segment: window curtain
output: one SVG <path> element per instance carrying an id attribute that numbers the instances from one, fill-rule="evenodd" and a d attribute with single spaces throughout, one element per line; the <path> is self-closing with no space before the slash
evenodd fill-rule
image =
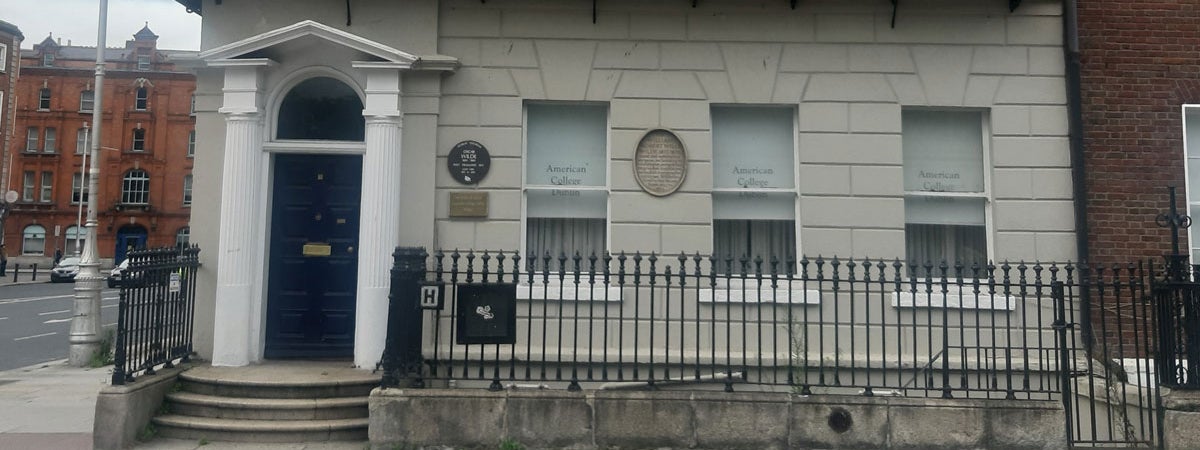
<path id="1" fill-rule="evenodd" d="M 583 259 L 580 263 L 581 269 L 589 268 L 587 258 L 594 254 L 599 258 L 603 256 L 606 248 L 605 235 L 605 219 L 601 218 L 578 219 L 574 218 L 532 218 L 527 218 L 527 247 L 529 254 L 536 255 L 535 270 L 566 271 L 574 271 L 573 257 L 577 252 Z M 565 267 L 560 267 L 558 259 L 560 255 L 565 255 L 567 259 Z M 544 259 L 548 253 L 552 259 L 547 265 Z"/>
<path id="2" fill-rule="evenodd" d="M 978 263 L 981 269 L 985 268 L 988 262 L 987 251 L 986 230 L 984 226 L 968 225 L 916 224 L 910 222 L 906 227 L 906 244 L 910 275 L 941 277 L 940 264 L 944 261 L 948 267 L 947 275 L 951 277 L 956 276 L 954 267 L 960 263 L 963 267 L 963 276 L 970 276 L 971 265 Z M 926 269 L 926 264 L 933 265 L 931 270 Z"/>
<path id="3" fill-rule="evenodd" d="M 762 270 L 763 274 L 771 274 L 770 262 L 774 259 L 778 260 L 777 273 L 794 272 L 794 262 L 796 258 L 796 242 L 794 220 L 714 220 L 714 255 L 718 261 L 716 270 L 722 273 L 756 273 L 755 258 L 761 257 L 763 261 Z M 743 257 L 747 259 L 745 267 L 741 266 Z"/>

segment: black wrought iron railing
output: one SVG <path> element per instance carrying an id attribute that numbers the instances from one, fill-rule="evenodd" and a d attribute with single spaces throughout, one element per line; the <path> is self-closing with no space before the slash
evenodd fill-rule
<path id="1" fill-rule="evenodd" d="M 196 272 L 199 266 L 198 246 L 135 250 L 128 253 L 129 265 L 119 276 L 120 292 L 112 384 L 121 385 L 132 381 L 141 374 L 153 374 L 158 367 L 172 367 L 176 362 L 187 360 L 193 351 L 192 340 L 195 298 Z"/>
<path id="2" fill-rule="evenodd" d="M 393 283 L 393 308 L 418 313 L 405 303 L 424 289 L 427 299 L 423 320 L 389 332 L 389 354 L 385 352 L 384 369 L 404 372 L 420 386 L 427 380 L 486 381 L 494 389 L 509 383 L 559 383 L 567 389 L 680 384 L 716 384 L 729 391 L 738 385 L 754 385 L 753 389 L 952 397 L 1046 399 L 1061 391 L 1059 335 L 1073 332 L 1065 325 L 1056 329 L 1051 283 L 1060 282 L 1072 287 L 1062 306 L 1076 315 L 1075 295 L 1082 281 L 1126 290 L 1127 282 L 1116 273 L 1069 264 L 1006 263 L 964 266 L 922 264 L 911 269 L 899 260 L 815 258 L 784 262 L 702 256 L 628 253 L 550 258 L 527 258 L 513 252 L 438 252 L 431 255 L 411 254 L 418 275 L 406 289 Z M 396 350 L 405 346 L 393 339 L 415 328 L 419 329 L 419 362 L 411 345 L 406 359 Z M 568 267 L 568 271 L 550 272 L 545 267 Z M 488 315 L 511 324 L 489 323 Z M 503 305 L 508 292 L 516 300 Z"/>

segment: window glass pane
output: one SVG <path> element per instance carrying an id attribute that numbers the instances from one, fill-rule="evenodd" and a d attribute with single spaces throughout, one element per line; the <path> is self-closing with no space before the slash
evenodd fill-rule
<path id="1" fill-rule="evenodd" d="M 81 91 L 80 106 L 80 111 L 91 111 L 94 106 L 94 91 L 89 90 Z"/>
<path id="2" fill-rule="evenodd" d="M 25 151 L 29 152 L 36 152 L 38 149 L 39 133 L 39 129 L 36 127 L 27 127 L 27 139 Z"/>
<path id="3" fill-rule="evenodd" d="M 194 156 L 195 148 L 195 130 L 189 132 L 188 139 L 187 152 L 187 156 Z"/>
<path id="4" fill-rule="evenodd" d="M 561 190 L 528 190 L 527 195 L 527 217 L 555 217 L 606 218 L 607 193 L 603 191 Z"/>
<path id="5" fill-rule="evenodd" d="M 527 109 L 528 119 L 526 185 L 553 185 L 566 187 L 579 186 L 606 186 L 606 160 L 607 110 L 605 106 L 587 105 L 544 105 L 530 104 Z"/>
<path id="6" fill-rule="evenodd" d="M 145 149 L 145 129 L 135 129 L 133 132 L 132 150 L 137 151 L 141 151 Z"/>
<path id="7" fill-rule="evenodd" d="M 52 198 L 53 176 L 53 172 L 42 172 L 41 185 L 41 191 L 40 202 L 50 202 Z"/>
<path id="8" fill-rule="evenodd" d="M 122 203 L 129 204 L 144 204 L 148 203 L 148 190 L 149 178 L 145 171 L 139 170 L 135 170 L 127 173 L 123 179 L 122 192 Z"/>
<path id="9" fill-rule="evenodd" d="M 56 128 L 45 128 L 45 137 L 43 151 L 47 153 L 52 153 L 56 152 L 57 148 L 56 143 L 57 137 Z"/>
<path id="10" fill-rule="evenodd" d="M 185 246 L 189 244 L 190 238 L 190 227 L 184 227 L 177 231 L 176 238 L 176 246 Z"/>
<path id="11" fill-rule="evenodd" d="M 561 254 L 572 258 L 576 253 L 585 258 L 593 254 L 601 257 L 606 248 L 605 235 L 605 220 L 601 218 L 595 219 L 563 218 L 528 218 L 527 223 L 527 253 L 537 255 L 537 261 L 532 261 L 538 269 L 545 268 L 557 272 L 560 268 L 557 259 Z M 541 259 L 547 254 L 555 258 L 548 265 Z M 573 261 L 568 260 L 565 270 L 574 270 Z M 581 268 L 585 267 L 586 262 L 581 260 Z"/>
<path id="12" fill-rule="evenodd" d="M 72 198 L 71 202 L 74 204 L 87 201 L 87 195 L 82 192 L 83 190 L 82 176 L 79 174 L 74 174 L 72 181 Z"/>
<path id="13" fill-rule="evenodd" d="M 83 154 L 84 152 L 89 150 L 90 144 L 90 134 L 89 130 L 84 128 L 80 128 L 77 132 L 77 136 L 75 154 Z"/>
<path id="14" fill-rule="evenodd" d="M 985 200 L 981 198 L 920 197 L 916 196 L 905 197 L 905 209 L 906 223 L 961 225 L 985 225 Z"/>
<path id="15" fill-rule="evenodd" d="M 760 256 L 763 260 L 762 273 L 771 273 L 770 263 L 773 258 L 779 262 L 778 273 L 788 273 L 792 268 L 788 266 L 788 262 L 794 262 L 796 258 L 795 222 L 791 220 L 729 220 L 719 219 L 713 221 L 714 243 L 713 254 L 718 260 L 717 270 L 723 273 L 755 273 L 753 261 Z M 742 267 L 741 260 L 744 256 L 749 263 L 747 267 Z"/>
<path id="16" fill-rule="evenodd" d="M 73 255 L 77 255 L 81 252 L 83 240 L 86 236 L 81 227 L 71 226 L 65 230 L 64 247 L 64 254 Z"/>
<path id="17" fill-rule="evenodd" d="M 146 88 L 142 87 L 137 89 L 136 93 L 135 104 L 135 108 L 139 110 L 143 110 L 147 108 L 147 101 L 148 93 Z"/>
<path id="18" fill-rule="evenodd" d="M 44 227 L 37 225 L 29 225 L 23 230 L 22 253 L 28 255 L 39 255 L 44 254 L 45 237 L 45 231 Z"/>
<path id="19" fill-rule="evenodd" d="M 43 88 L 39 90 L 39 109 L 50 109 L 51 90 L 47 88 Z"/>
<path id="20" fill-rule="evenodd" d="M 984 192 L 982 118 L 981 111 L 937 111 L 907 110 L 902 112 L 903 160 L 906 191 L 955 192 Z"/>
<path id="21" fill-rule="evenodd" d="M 713 218 L 718 219 L 752 219 L 795 220 L 795 195 L 789 192 L 779 193 L 749 192 L 713 192 Z"/>
<path id="22" fill-rule="evenodd" d="M 33 201 L 34 195 L 35 173 L 31 171 L 25 171 L 23 175 L 23 184 L 22 199 L 25 201 Z"/>
<path id="23" fill-rule="evenodd" d="M 793 110 L 789 108 L 715 107 L 711 109 L 713 125 L 713 168 L 714 186 L 718 188 L 794 188 L 795 184 L 793 173 L 794 138 L 793 127 Z"/>
<path id="24" fill-rule="evenodd" d="M 183 180 L 183 205 L 190 206 L 192 202 L 192 175 L 186 175 Z"/>

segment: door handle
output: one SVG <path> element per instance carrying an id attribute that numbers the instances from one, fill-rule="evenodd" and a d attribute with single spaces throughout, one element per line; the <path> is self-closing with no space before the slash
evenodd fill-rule
<path id="1" fill-rule="evenodd" d="M 347 248 L 347 252 L 353 254 L 355 249 L 354 246 L 350 246 Z"/>

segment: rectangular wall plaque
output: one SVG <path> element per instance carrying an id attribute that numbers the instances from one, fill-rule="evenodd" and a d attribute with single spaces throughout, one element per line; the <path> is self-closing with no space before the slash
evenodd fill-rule
<path id="1" fill-rule="evenodd" d="M 449 192 L 449 217 L 474 218 L 484 218 L 488 217 L 488 193 L 476 191 L 466 191 L 462 192 Z"/>

